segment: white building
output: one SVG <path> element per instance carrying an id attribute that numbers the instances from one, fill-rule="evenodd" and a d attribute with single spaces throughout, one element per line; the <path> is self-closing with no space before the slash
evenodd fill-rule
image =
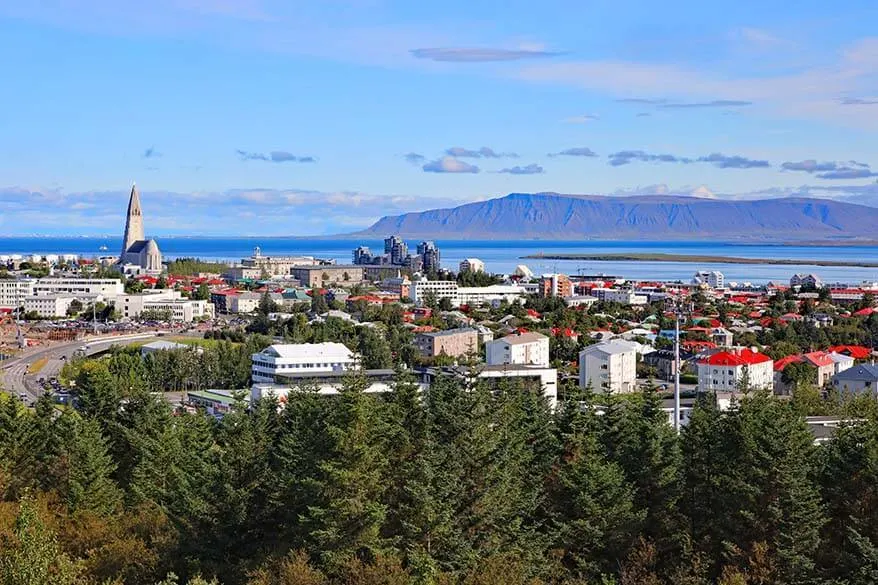
<path id="1" fill-rule="evenodd" d="M 711 288 L 718 289 L 725 288 L 724 273 L 717 271 L 699 271 L 695 273 L 691 283 L 698 285 L 705 285 Z"/>
<path id="2" fill-rule="evenodd" d="M 716 353 L 698 362 L 698 387 L 700 391 L 723 392 L 737 392 L 746 390 L 764 389 L 773 391 L 774 385 L 774 362 L 770 357 L 748 348 L 737 348 Z"/>
<path id="3" fill-rule="evenodd" d="M 568 307 L 581 307 L 588 308 L 598 302 L 598 298 L 594 296 L 587 295 L 577 295 L 564 299 Z"/>
<path id="4" fill-rule="evenodd" d="M 530 332 L 513 334 L 490 342 L 485 344 L 486 356 L 486 363 L 490 366 L 511 364 L 518 365 L 539 366 L 547 369 L 550 363 L 549 352 L 549 338 L 539 333 Z"/>
<path id="5" fill-rule="evenodd" d="M 25 302 L 25 298 L 33 295 L 33 289 L 35 281 L 31 279 L 0 279 L 0 308 L 15 309 L 23 307 Z"/>
<path id="6" fill-rule="evenodd" d="M 68 310 L 75 298 L 67 295 L 43 295 L 39 296 L 30 296 L 25 298 L 24 303 L 24 309 L 25 313 L 37 314 L 40 318 L 51 319 L 66 316 Z"/>
<path id="7" fill-rule="evenodd" d="M 797 273 L 792 276 L 790 280 L 790 286 L 795 287 L 818 288 L 822 287 L 822 280 L 817 275 L 812 273 L 808 274 L 802 273 Z"/>
<path id="8" fill-rule="evenodd" d="M 634 343 L 622 340 L 614 339 L 586 347 L 579 355 L 579 383 L 582 388 L 590 388 L 596 392 L 608 391 L 614 393 L 620 393 L 633 392 L 636 388 L 636 358 L 638 346 Z"/>
<path id="9" fill-rule="evenodd" d="M 100 295 L 108 299 L 112 299 L 124 293 L 124 286 L 119 279 L 62 278 L 47 278 L 38 279 L 33 286 L 33 295 L 48 295 L 57 294 L 80 295 Z"/>
<path id="10" fill-rule="evenodd" d="M 527 294 L 524 288 L 517 285 L 506 285 L 498 284 L 481 287 L 458 287 L 458 305 L 467 305 L 471 306 L 490 305 L 495 307 L 504 302 L 511 303 L 519 302 L 523 303 Z"/>
<path id="11" fill-rule="evenodd" d="M 409 290 L 409 296 L 413 303 L 417 305 L 423 305 L 426 299 L 432 295 L 437 302 L 446 297 L 451 301 L 452 306 L 459 306 L 458 285 L 456 281 L 431 281 L 424 277 L 412 281 Z"/>
<path id="12" fill-rule="evenodd" d="M 115 308 L 123 318 L 139 319 L 144 311 L 169 311 L 172 321 L 191 322 L 197 319 L 214 317 L 214 306 L 206 300 L 196 300 L 184 298 L 178 291 L 167 289 L 148 289 L 138 294 L 122 294 L 115 298 Z"/>
<path id="13" fill-rule="evenodd" d="M 605 302 L 613 302 L 628 305 L 646 305 L 649 301 L 649 297 L 644 294 L 640 294 L 633 290 L 627 289 L 596 288 L 591 290 L 591 295 Z"/>
<path id="14" fill-rule="evenodd" d="M 459 263 L 459 273 L 470 272 L 485 272 L 485 266 L 484 262 L 479 259 L 475 258 L 467 258 Z"/>
<path id="15" fill-rule="evenodd" d="M 359 357 L 342 343 L 325 342 L 316 344 L 273 344 L 261 352 L 252 355 L 252 380 L 254 384 L 273 384 L 275 380 L 275 375 L 281 373 L 297 373 L 341 372 L 356 367 Z"/>

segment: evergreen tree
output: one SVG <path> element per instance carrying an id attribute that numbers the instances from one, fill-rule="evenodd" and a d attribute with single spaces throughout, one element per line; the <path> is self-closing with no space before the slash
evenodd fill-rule
<path id="1" fill-rule="evenodd" d="M 102 360 L 88 360 L 81 366 L 75 381 L 79 407 L 85 417 L 93 417 L 101 423 L 102 429 L 106 431 L 118 414 L 121 397 L 121 393 L 115 380 L 109 371 L 106 363 Z"/>
<path id="2" fill-rule="evenodd" d="M 77 418 L 70 423 L 71 432 L 67 434 L 64 450 L 66 454 L 66 484 L 64 488 L 65 501 L 71 511 L 89 511 L 99 515 L 108 515 L 116 511 L 121 502 L 122 494 L 112 478 L 116 466 L 109 454 L 107 442 L 101 432 L 99 423 L 93 419 L 81 419 Z M 68 415 L 61 418 L 74 418 Z"/>
<path id="3" fill-rule="evenodd" d="M 680 455 L 674 430 L 668 423 L 666 414 L 662 410 L 657 392 L 648 389 L 641 393 L 619 397 L 612 397 L 606 415 L 602 418 L 603 442 L 611 460 L 621 467 L 627 480 L 635 488 L 635 508 L 645 513 L 644 520 L 638 531 L 642 537 L 657 545 L 657 557 L 661 560 L 669 558 L 671 549 L 678 545 L 671 540 L 678 531 L 681 520 L 678 509 L 680 482 Z"/>
<path id="4" fill-rule="evenodd" d="M 878 424 L 874 421 L 864 421 L 854 424 L 845 425 L 837 430 L 831 442 L 823 448 L 821 453 L 819 479 L 828 520 L 822 531 L 822 540 L 820 550 L 820 564 L 830 577 L 841 579 L 853 574 L 861 567 L 871 566 L 873 571 L 878 571 L 878 555 L 873 554 L 878 542 L 878 518 L 874 512 L 878 507 L 878 493 L 875 488 L 878 483 Z"/>
<path id="5" fill-rule="evenodd" d="M 380 441 L 380 422 L 376 398 L 363 393 L 369 382 L 361 374 L 353 373 L 343 383 L 339 395 L 328 416 L 325 430 L 328 449 L 319 465 L 318 481 L 320 493 L 320 499 L 308 508 L 306 521 L 311 528 L 310 537 L 313 549 L 330 572 L 335 573 L 354 555 L 373 555 L 383 548 L 380 530 L 386 516 L 386 508 L 381 502 L 384 487 L 383 476 L 386 466 L 385 446 Z"/>
<path id="6" fill-rule="evenodd" d="M 609 461 L 599 441 L 596 408 L 589 393 L 574 393 L 561 406 L 559 430 L 564 449 L 550 485 L 553 506 L 552 513 L 555 543 L 562 556 L 562 563 L 572 577 L 592 580 L 613 572 L 619 559 L 623 559 L 634 539 L 633 532 L 644 516 L 635 508 L 635 490 L 626 479 L 624 472 L 616 463 Z"/>

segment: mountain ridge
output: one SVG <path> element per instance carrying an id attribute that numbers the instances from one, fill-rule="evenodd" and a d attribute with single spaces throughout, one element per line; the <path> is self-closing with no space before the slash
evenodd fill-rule
<path id="1" fill-rule="evenodd" d="M 703 237 L 761 241 L 874 238 L 874 227 L 878 221 L 878 208 L 831 200 L 800 197 L 740 200 L 662 194 L 623 196 L 575 195 L 543 192 L 539 193 L 511 193 L 506 196 L 449 207 L 382 217 L 371 226 L 352 235 L 371 236 L 394 234 L 409 238 L 548 239 L 656 240 L 681 240 Z"/>

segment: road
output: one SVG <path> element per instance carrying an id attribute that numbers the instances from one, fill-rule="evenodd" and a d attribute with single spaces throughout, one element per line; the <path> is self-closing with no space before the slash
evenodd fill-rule
<path id="1" fill-rule="evenodd" d="M 0 388 L 16 397 L 26 396 L 25 402 L 30 406 L 44 391 L 37 380 L 42 377 L 47 379 L 58 375 L 66 359 L 72 357 L 73 352 L 83 346 L 87 347 L 86 355 L 92 355 L 104 351 L 113 345 L 126 345 L 158 337 L 155 332 L 98 337 L 89 339 L 60 343 L 38 348 L 3 363 L 0 378 Z M 27 371 L 31 364 L 44 358 L 48 360 L 38 373 L 28 375 Z"/>

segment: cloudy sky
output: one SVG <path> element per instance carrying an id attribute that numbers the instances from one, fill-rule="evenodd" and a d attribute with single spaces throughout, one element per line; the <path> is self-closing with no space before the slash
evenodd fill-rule
<path id="1" fill-rule="evenodd" d="M 392 0 L 155 0 L 137 3 L 114 0 L 0 1 L 0 235 L 115 233 L 132 180 L 142 189 L 148 231 L 154 234 L 322 234 L 352 231 L 384 215 L 527 191 L 604 194 L 698 191 L 728 197 L 809 195 L 878 204 L 878 2 L 849 0 L 842 11 L 826 0 L 742 0 L 732 3 L 638 0 L 449 0 L 439 3 Z"/>

